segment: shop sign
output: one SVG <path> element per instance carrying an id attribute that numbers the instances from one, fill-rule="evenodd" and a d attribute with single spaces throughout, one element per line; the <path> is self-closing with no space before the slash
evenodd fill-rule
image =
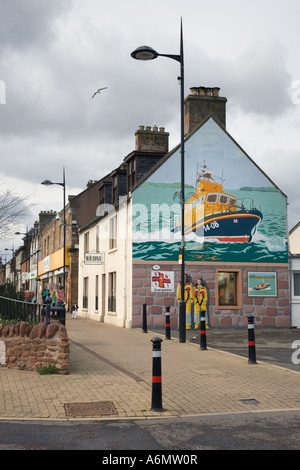
<path id="1" fill-rule="evenodd" d="M 85 256 L 85 264 L 90 264 L 88 265 L 96 264 L 98 265 L 103 264 L 104 257 L 104 253 L 102 252 L 98 253 L 86 253 Z"/>

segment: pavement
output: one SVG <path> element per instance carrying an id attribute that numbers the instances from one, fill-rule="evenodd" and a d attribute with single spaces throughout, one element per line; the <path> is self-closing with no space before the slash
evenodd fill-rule
<path id="1" fill-rule="evenodd" d="M 248 330 L 208 330 L 206 336 L 207 350 L 200 350 L 200 331 L 188 330 L 184 344 L 178 340 L 178 330 L 171 330 L 171 339 L 166 339 L 165 330 L 152 330 L 145 333 L 140 329 L 126 329 L 82 318 L 73 319 L 67 314 L 66 325 L 70 343 L 70 370 L 68 375 L 41 375 L 34 371 L 15 370 L 4 367 L 0 367 L 0 420 L 71 420 L 142 419 L 162 417 L 179 417 L 221 414 L 300 410 L 300 363 L 300 349 L 292 349 L 300 346 L 300 329 L 256 329 L 255 334 L 257 364 L 248 364 Z M 162 411 L 152 411 L 152 340 L 155 336 L 163 339 L 161 346 L 162 391 L 161 396 Z"/>

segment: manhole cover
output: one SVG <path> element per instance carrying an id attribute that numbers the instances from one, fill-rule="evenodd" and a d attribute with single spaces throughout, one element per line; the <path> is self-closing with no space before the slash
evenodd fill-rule
<path id="1" fill-rule="evenodd" d="M 109 401 L 102 401 L 104 402 L 81 403 L 72 403 L 64 404 L 64 408 L 65 410 L 66 416 L 77 417 L 88 417 L 105 416 L 114 415 L 118 414 L 113 403 Z"/>
<path id="2" fill-rule="evenodd" d="M 257 400 L 253 399 L 244 399 L 240 400 L 243 404 L 256 405 L 260 404 L 259 403 Z"/>

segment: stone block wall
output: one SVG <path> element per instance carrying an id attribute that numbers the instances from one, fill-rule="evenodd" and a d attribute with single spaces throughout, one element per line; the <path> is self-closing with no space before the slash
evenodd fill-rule
<path id="1" fill-rule="evenodd" d="M 69 369 L 69 342 L 66 327 L 58 321 L 54 321 L 47 325 L 44 323 L 40 323 L 33 326 L 26 322 L 21 322 L 17 324 L 0 325 L 0 364 L 7 367 L 28 370 L 35 370 L 54 364 L 60 373 L 68 373 Z"/>
<path id="2" fill-rule="evenodd" d="M 259 327 L 290 327 L 290 309 L 289 276 L 288 267 L 268 266 L 257 267 L 244 265 L 235 266 L 223 265 L 202 265 L 196 264 L 186 264 L 186 271 L 191 277 L 194 284 L 199 276 L 204 279 L 208 289 L 209 302 L 208 307 L 209 323 L 212 328 L 223 328 L 246 327 L 248 323 L 247 315 L 255 316 L 255 325 Z M 155 293 L 151 292 L 151 276 L 152 264 L 144 263 L 133 264 L 132 291 L 132 327 L 142 327 L 142 319 L 143 303 L 147 304 L 147 323 L 149 327 L 165 327 L 165 320 L 166 306 L 170 306 L 170 315 L 171 327 L 178 328 L 178 305 L 176 297 L 176 288 L 181 276 L 181 269 L 179 264 L 160 264 L 161 271 L 174 271 L 175 283 L 175 292 Z M 242 303 L 240 308 L 217 308 L 216 297 L 217 293 L 216 286 L 216 269 L 226 270 L 231 268 L 240 269 L 242 278 L 242 291 L 241 295 Z M 269 272 L 276 272 L 277 284 L 277 297 L 248 297 L 248 273 L 254 271 Z"/>

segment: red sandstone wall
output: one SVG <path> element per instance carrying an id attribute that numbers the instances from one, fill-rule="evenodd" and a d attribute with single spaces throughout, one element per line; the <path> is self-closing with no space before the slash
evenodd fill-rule
<path id="1" fill-rule="evenodd" d="M 215 281 L 217 267 L 225 270 L 233 266 L 208 266 L 195 264 L 186 266 L 186 271 L 192 278 L 194 283 L 199 275 L 204 279 L 207 285 L 209 294 L 209 323 L 211 327 L 220 328 L 246 327 L 248 323 L 247 315 L 255 315 L 255 325 L 259 327 L 290 327 L 290 309 L 289 276 L 288 267 L 269 267 L 237 266 L 242 272 L 242 307 L 238 309 L 217 309 L 216 304 L 216 290 Z M 149 327 L 165 327 L 165 307 L 170 306 L 170 313 L 171 327 L 177 327 L 178 310 L 176 296 L 176 287 L 181 278 L 180 265 L 169 265 L 161 264 L 161 271 L 175 271 L 175 293 L 151 293 L 151 276 L 152 264 L 137 264 L 133 266 L 132 327 L 142 327 L 142 318 L 143 304 L 147 303 L 147 323 Z M 248 297 L 248 271 L 276 272 L 277 278 L 277 297 Z"/>
<path id="2" fill-rule="evenodd" d="M 65 326 L 58 321 L 54 321 L 47 326 L 44 322 L 33 326 L 26 322 L 22 322 L 17 324 L 11 324 L 4 326 L 0 325 L 0 339 L 5 345 L 6 354 L 5 365 L 10 368 L 30 370 L 34 370 L 54 364 L 61 373 L 68 373 L 69 367 L 69 342 L 67 332 Z"/>

